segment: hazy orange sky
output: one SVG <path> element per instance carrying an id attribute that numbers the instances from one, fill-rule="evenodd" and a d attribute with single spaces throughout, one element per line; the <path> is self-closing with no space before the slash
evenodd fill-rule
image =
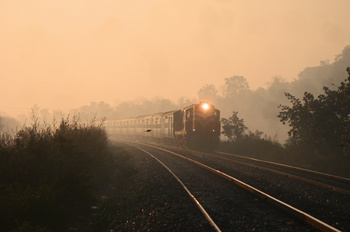
<path id="1" fill-rule="evenodd" d="M 349 14 L 350 0 L 190 0 L 39 0 L 0 0 L 0 113 L 15 116 L 21 113 L 28 113 L 35 103 L 41 108 L 68 110 L 88 104 L 92 101 L 104 101 L 112 105 L 123 100 L 130 100 L 142 97 L 151 98 L 157 96 L 168 98 L 176 102 L 179 97 L 195 98 L 200 88 L 206 84 L 213 84 L 218 88 L 222 85 L 225 78 L 235 75 L 244 76 L 249 82 L 251 88 L 263 87 L 276 76 L 280 76 L 289 81 L 294 79 L 306 67 L 319 65 L 320 61 L 327 60 L 333 61 L 336 55 L 340 54 L 346 45 L 350 45 Z"/>

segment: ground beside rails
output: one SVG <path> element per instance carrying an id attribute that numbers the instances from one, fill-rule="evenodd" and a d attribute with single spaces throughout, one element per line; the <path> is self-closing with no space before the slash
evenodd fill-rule
<path id="1" fill-rule="evenodd" d="M 230 225 L 227 227 L 223 226 L 225 232 L 226 231 L 243 231 L 252 230 L 259 231 L 276 230 L 293 231 L 297 228 L 295 224 L 294 224 L 288 220 L 284 219 L 281 219 L 282 223 L 277 219 L 272 216 L 267 218 L 261 219 L 252 224 L 252 222 L 258 218 L 259 218 L 259 211 L 255 211 L 251 209 L 255 207 L 248 207 L 245 205 L 237 206 L 237 201 L 233 201 L 235 205 L 232 205 L 232 200 L 230 204 L 228 202 L 224 203 L 221 205 L 215 206 L 215 204 L 211 204 L 213 205 L 209 211 L 215 215 L 219 212 L 224 214 L 220 216 L 215 216 L 219 222 L 221 226 L 226 224 Z M 221 189 L 221 185 L 214 187 L 214 190 L 212 190 L 206 185 L 209 180 L 206 180 L 207 177 L 198 182 L 189 182 L 187 181 L 192 181 L 196 179 L 200 179 L 200 177 L 196 177 L 194 178 L 190 178 L 186 181 L 191 184 L 190 185 L 192 189 L 196 189 L 193 191 L 200 195 L 204 196 L 212 194 L 217 194 L 217 195 L 221 194 L 225 195 L 225 191 L 219 190 Z M 157 226 L 159 227 L 158 223 L 159 221 L 161 225 L 162 217 L 167 218 L 168 212 L 167 212 L 170 208 L 166 209 L 168 210 L 161 210 L 158 215 L 157 220 L 151 220 L 151 224 L 157 228 Z M 184 174 L 183 173 L 184 178 L 192 176 L 197 175 L 198 171 L 193 173 L 192 170 L 195 168 L 178 168 L 179 172 L 190 171 L 190 173 Z M 133 228 L 138 225 L 140 226 L 140 225 L 137 221 L 133 220 L 129 220 L 126 224 L 130 226 L 135 226 L 133 227 L 128 227 L 130 228 L 128 229 Z M 180 219 L 174 216 L 170 216 L 171 220 L 167 220 L 173 222 L 169 224 L 172 224 L 176 226 L 180 226 L 175 223 L 175 222 Z M 177 204 L 172 204 L 171 208 L 174 208 L 174 210 L 169 210 L 170 214 L 178 214 L 178 213 L 176 209 L 177 208 L 179 207 L 175 205 Z M 215 196 L 207 199 L 203 201 L 219 201 L 218 199 L 222 199 L 222 197 Z M 156 185 L 154 185 L 154 182 L 159 180 L 158 179 L 159 175 L 163 175 L 159 173 L 155 175 L 155 179 L 151 181 L 153 187 L 155 190 Z M 194 230 L 198 231 L 197 230 L 201 231 L 205 231 L 207 230 L 203 230 L 203 226 L 208 225 L 208 223 L 203 223 L 201 224 L 197 224 L 201 227 Z M 229 219 L 225 219 L 225 215 L 230 215 L 235 209 L 237 214 Z M 144 193 L 147 192 L 151 195 L 153 194 L 154 195 L 155 194 L 148 191 L 150 190 L 146 187 L 143 191 Z M 243 209 L 245 208 L 250 208 L 251 212 L 245 214 Z M 181 221 L 183 227 L 185 223 L 186 225 L 187 218 L 186 216 L 185 219 L 179 220 Z M 175 201 L 177 201 L 174 199 L 180 200 L 173 194 L 169 196 Z M 236 200 L 239 199 L 239 196 L 248 195 L 246 194 L 236 194 Z M 163 196 L 156 196 L 164 199 L 164 195 L 167 195 L 166 191 L 161 195 Z M 306 231 L 313 231 L 313 229 L 306 229 L 304 228 L 301 230 Z M 169 157 L 169 155 L 165 155 L 164 153 L 161 153 L 160 156 Z M 189 226 L 196 226 L 193 224 L 193 220 L 191 220 L 191 225 Z M 193 206 L 191 210 L 188 209 L 184 211 L 193 211 Z M 207 189 L 210 192 L 204 193 L 205 192 L 203 191 Z M 264 213 L 269 215 L 273 215 L 273 213 Z M 143 162 L 143 167 L 145 167 L 146 162 Z M 198 185 L 199 183 L 199 187 L 195 188 L 194 185 Z M 220 208 L 216 210 L 212 210 L 216 207 Z M 283 225 L 283 222 L 287 222 L 287 225 Z M 170 162 L 170 164 L 175 165 L 173 164 L 177 162 Z M 163 230 L 167 227 L 162 226 L 162 230 Z M 118 228 L 122 229 L 125 225 L 121 227 Z M 156 153 L 156 151 L 152 151 L 152 153 Z M 172 181 L 168 179 L 166 182 Z M 220 220 L 222 220 L 225 222 L 220 222 Z M 287 227 L 280 227 L 281 225 Z M 219 181 L 214 181 L 214 183 L 218 182 Z M 240 218 L 240 214 L 241 216 L 243 215 L 244 216 Z M 184 165 L 181 162 L 181 166 Z M 152 165 L 151 168 L 155 168 Z M 176 228 L 177 227 L 173 227 L 172 229 Z M 148 221 L 144 219 L 143 221 Z M 228 224 L 228 221 L 232 221 L 230 222 Z M 144 217 L 148 217 L 146 216 L 141 216 Z M 198 193 L 199 192 L 203 192 L 202 193 Z M 233 194 L 229 194 L 227 195 L 231 195 Z M 146 200 L 146 204 L 147 206 L 147 202 Z M 154 201 L 155 199 L 151 200 Z M 175 183 L 174 186 L 176 186 Z M 162 186 L 159 187 L 162 188 Z M 256 200 L 259 201 L 261 200 Z M 184 213 L 179 213 L 182 214 Z M 148 214 L 143 214 L 146 215 Z M 161 217 L 159 216 L 162 215 Z M 253 227 L 248 227 L 251 226 Z M 202 199 L 203 200 L 203 196 Z"/>

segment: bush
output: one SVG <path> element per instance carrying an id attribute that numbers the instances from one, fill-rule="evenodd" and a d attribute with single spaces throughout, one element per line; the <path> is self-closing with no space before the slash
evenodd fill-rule
<path id="1" fill-rule="evenodd" d="M 69 117 L 61 120 L 59 126 L 45 124 L 41 126 L 36 118 L 31 127 L 24 127 L 13 136 L 1 133 L 0 143 L 0 231 L 57 231 L 66 230 L 75 219 L 76 215 L 84 214 L 96 201 L 96 191 L 107 185 L 115 173 L 115 164 L 114 159 L 108 147 L 108 139 L 107 134 L 101 124 L 91 123 L 79 123 L 75 116 L 71 121 Z"/>
<path id="2" fill-rule="evenodd" d="M 253 133 L 251 133 L 242 139 L 238 140 L 223 142 L 220 145 L 219 150 L 233 153 L 238 155 L 254 157 L 256 158 L 270 160 L 278 160 L 284 153 L 284 148 L 277 141 L 273 141 L 270 137 L 261 138 Z"/>

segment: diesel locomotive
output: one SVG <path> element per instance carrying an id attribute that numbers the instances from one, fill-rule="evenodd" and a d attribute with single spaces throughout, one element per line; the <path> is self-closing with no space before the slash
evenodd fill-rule
<path id="1" fill-rule="evenodd" d="M 106 128 L 110 136 L 125 139 L 131 139 L 145 141 L 151 141 L 159 143 L 175 143 L 182 146 L 196 149 L 207 150 L 213 150 L 219 145 L 220 139 L 220 131 L 221 127 L 220 120 L 220 111 L 210 104 L 202 101 L 200 104 L 194 104 L 177 110 L 141 116 L 120 120 L 113 120 L 105 121 Z"/>

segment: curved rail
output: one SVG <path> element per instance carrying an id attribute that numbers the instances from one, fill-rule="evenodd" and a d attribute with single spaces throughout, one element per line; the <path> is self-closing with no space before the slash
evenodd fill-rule
<path id="1" fill-rule="evenodd" d="M 310 184 L 331 190 L 345 194 L 350 196 L 350 190 L 348 190 L 331 185 L 323 183 L 318 181 L 312 180 L 295 175 L 281 171 L 279 171 L 269 168 L 260 166 L 253 164 L 227 158 L 221 156 L 217 156 L 207 153 L 200 152 L 191 150 L 191 152 L 200 154 L 204 154 L 208 156 L 225 160 L 250 167 L 284 176 L 288 178 L 298 180 Z M 273 162 L 269 161 L 261 160 L 249 157 L 241 156 L 223 152 L 215 151 L 215 153 L 253 161 L 260 163 L 263 163 L 285 168 L 295 171 L 298 171 L 326 178 L 328 178 L 350 184 L 350 179 L 348 178 L 333 175 L 306 169 L 294 166 Z"/>
<path id="2" fill-rule="evenodd" d="M 316 181 L 308 179 L 298 176 L 281 171 L 278 171 L 270 168 L 258 166 L 258 165 L 242 162 L 243 161 L 233 160 L 228 158 L 207 154 L 205 155 L 236 163 L 250 167 L 269 172 L 273 173 L 293 179 L 305 182 L 306 183 L 313 184 L 313 185 L 325 188 L 348 195 L 350 195 L 350 191 L 345 189 L 340 188 L 330 185 L 326 184 Z M 253 158 L 245 157 L 249 160 L 251 160 L 264 163 L 272 164 L 278 166 L 289 168 L 293 170 L 296 170 L 314 174 L 325 177 L 334 177 L 334 176 L 327 174 L 313 171 L 296 167 L 267 161 L 259 160 Z M 237 156 L 228 153 L 216 152 L 216 153 L 228 155 Z M 342 179 L 336 179 L 342 181 L 347 180 L 347 178 L 337 177 Z M 201 154 L 203 153 L 197 152 Z"/>
<path id="3" fill-rule="evenodd" d="M 227 174 L 199 162 L 183 156 L 177 153 L 149 144 L 143 144 L 143 145 L 167 152 L 196 164 L 203 168 L 212 172 L 230 181 L 252 193 L 259 197 L 268 201 L 280 208 L 297 217 L 302 220 L 319 229 L 322 231 L 333 232 L 339 232 L 341 231 L 316 218 L 307 213 L 302 211 L 267 194 L 241 181 Z"/>
<path id="4" fill-rule="evenodd" d="M 313 174 L 321 176 L 326 177 L 337 180 L 343 181 L 349 183 L 350 183 L 350 179 L 345 177 L 342 177 L 325 173 L 320 172 L 306 169 L 294 166 L 283 164 L 278 163 L 269 161 L 262 160 L 254 158 L 241 156 L 232 154 L 229 153 L 216 151 L 216 153 L 222 154 L 239 158 L 250 160 L 258 162 L 265 163 L 277 166 L 285 167 L 294 170 L 302 171 L 304 172 Z"/>
<path id="5" fill-rule="evenodd" d="M 188 189 L 184 184 L 176 175 L 176 174 L 171 171 L 164 163 L 147 151 L 141 148 L 134 145 L 132 145 L 128 143 L 125 143 L 136 148 L 149 155 L 157 161 L 170 172 L 173 176 L 182 186 L 191 198 L 195 203 L 200 210 L 211 225 L 215 230 L 216 231 L 221 232 L 220 228 L 219 228 L 204 208 L 194 196 Z"/>

